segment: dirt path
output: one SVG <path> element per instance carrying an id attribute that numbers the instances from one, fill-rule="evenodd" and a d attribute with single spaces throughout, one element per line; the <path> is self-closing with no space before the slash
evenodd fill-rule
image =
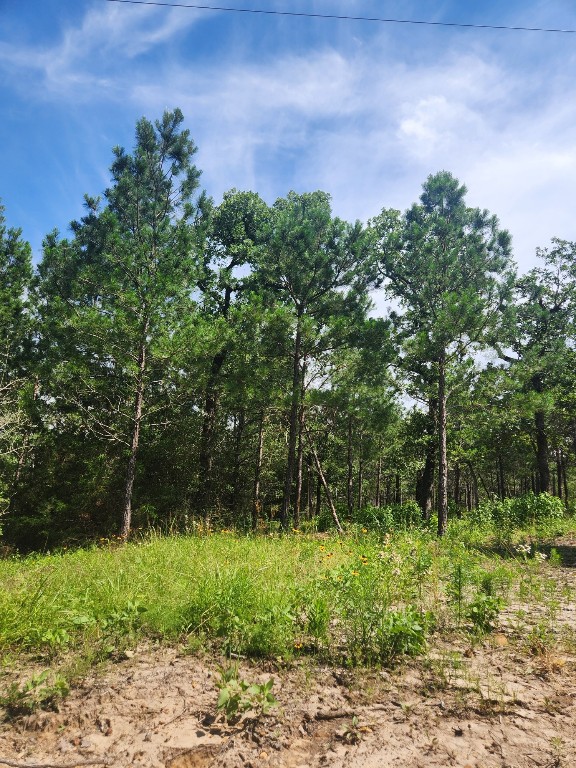
<path id="1" fill-rule="evenodd" d="M 274 691 L 280 706 L 270 715 L 228 726 L 215 717 L 217 660 L 186 655 L 174 648 L 141 649 L 101 674 L 85 680 L 60 706 L 60 712 L 39 713 L 0 728 L 0 764 L 49 764 L 56 765 L 103 764 L 157 768 L 233 768 L 262 766 L 272 768 L 364 768 L 457 766 L 461 768 L 549 768 L 576 764 L 576 617 L 570 589 L 563 589 L 567 599 L 555 606 L 555 636 L 541 637 L 535 629 L 542 626 L 538 612 L 512 606 L 501 618 L 500 630 L 472 649 L 462 637 L 436 645 L 426 658 L 414 661 L 395 671 L 352 671 L 318 667 L 305 660 L 286 670 L 264 665 L 240 665 L 240 677 L 253 683 L 275 678 Z M 576 587 L 575 569 L 555 569 L 558 585 Z"/>

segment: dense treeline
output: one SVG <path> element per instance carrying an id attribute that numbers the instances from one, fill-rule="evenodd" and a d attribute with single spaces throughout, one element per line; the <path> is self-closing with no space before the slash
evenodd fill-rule
<path id="1" fill-rule="evenodd" d="M 200 190 L 195 147 L 177 109 L 155 123 L 139 120 L 133 154 L 115 147 L 110 186 L 101 198 L 85 197 L 85 216 L 71 225 L 69 238 L 52 231 L 45 239 L 42 260 L 33 271 L 28 243 L 0 217 L 0 504 L 4 542 L 25 550 L 115 533 L 126 539 L 132 529 L 152 525 L 182 530 L 215 521 L 256 528 L 263 520 L 297 528 L 309 519 L 339 523 L 370 507 L 417 503 L 424 518 L 438 514 L 438 533 L 443 534 L 448 516 L 476 509 L 480 500 L 549 492 L 569 503 L 573 489 L 576 442 L 576 401 L 573 390 L 576 284 L 576 243 L 557 240 L 539 252 L 540 266 L 517 278 L 508 234 L 488 211 L 467 207 L 464 187 L 445 170 L 426 179 L 419 200 L 403 214 L 387 209 L 365 226 L 335 218 L 326 192 L 290 193 L 269 207 L 256 193 L 231 190 L 218 206 Z M 377 319 L 370 296 L 377 287 L 390 303 Z"/>

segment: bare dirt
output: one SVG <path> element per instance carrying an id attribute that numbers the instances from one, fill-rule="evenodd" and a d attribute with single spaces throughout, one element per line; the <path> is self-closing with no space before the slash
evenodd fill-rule
<path id="1" fill-rule="evenodd" d="M 457 766 L 461 768 L 547 768 L 576 765 L 576 610 L 571 597 L 576 587 L 575 568 L 556 568 L 553 575 L 568 597 L 555 607 L 554 635 L 543 636 L 534 631 L 541 618 L 534 611 L 512 606 L 502 615 L 497 631 L 472 647 L 464 634 L 432 643 L 428 655 L 391 671 L 353 670 L 317 667 L 310 659 L 287 666 L 240 662 L 239 677 L 252 683 L 262 683 L 273 677 L 278 707 L 264 717 L 248 712 L 238 723 L 228 725 L 216 711 L 218 660 L 208 656 L 188 655 L 178 648 L 140 648 L 121 661 L 85 679 L 59 706 L 58 712 L 42 712 L 0 725 L 0 766 L 61 766 L 84 765 L 138 766 L 149 768 L 320 768 L 324 766 L 362 768 Z"/>

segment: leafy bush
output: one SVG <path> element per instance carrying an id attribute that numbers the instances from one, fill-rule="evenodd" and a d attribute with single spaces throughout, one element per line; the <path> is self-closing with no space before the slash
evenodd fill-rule
<path id="1" fill-rule="evenodd" d="M 375 639 L 378 652 L 379 660 L 384 663 L 389 664 L 400 656 L 415 656 L 423 652 L 426 646 L 426 630 L 422 616 L 410 605 L 405 607 L 387 611 L 383 613 L 377 626 Z"/>
<path id="2" fill-rule="evenodd" d="M 493 523 L 495 518 L 494 509 L 496 504 L 502 504 L 502 502 L 488 501 L 486 502 L 482 502 L 478 507 L 474 508 L 467 513 L 466 518 L 474 525 L 481 527 L 489 526 Z"/>
<path id="3" fill-rule="evenodd" d="M 52 709 L 56 707 L 58 700 L 67 696 L 69 692 L 69 685 L 63 676 L 51 674 L 49 670 L 41 672 L 22 684 L 13 683 L 5 694 L 0 697 L 0 706 L 4 707 L 8 717 L 13 718 L 23 715 L 30 714 L 38 709 Z"/>
<path id="4" fill-rule="evenodd" d="M 467 608 L 466 613 L 466 617 L 471 621 L 474 626 L 475 630 L 482 633 L 491 631 L 504 603 L 502 598 L 479 591 Z"/>
<path id="5" fill-rule="evenodd" d="M 422 526 L 422 515 L 419 505 L 414 501 L 409 501 L 403 504 L 391 505 L 380 507 L 368 505 L 355 512 L 351 522 L 361 525 L 371 530 L 375 530 L 384 533 L 394 530 L 404 530 Z"/>
<path id="6" fill-rule="evenodd" d="M 562 500 L 547 493 L 535 494 L 531 492 L 525 495 L 503 500 L 493 499 L 484 502 L 469 514 L 469 518 L 478 525 L 486 525 L 490 523 L 506 528 L 560 520 L 564 517 L 566 510 Z"/>
<path id="7" fill-rule="evenodd" d="M 250 710 L 258 716 L 268 714 L 272 708 L 277 706 L 278 702 L 272 693 L 274 682 L 273 678 L 262 684 L 252 684 L 240 678 L 237 665 L 219 669 L 220 677 L 216 685 L 220 692 L 217 703 L 217 709 L 223 713 L 227 722 L 239 719 L 242 714 Z"/>
<path id="8" fill-rule="evenodd" d="M 511 500 L 512 516 L 519 524 L 531 524 L 563 519 L 566 511 L 562 500 L 548 493 L 542 493 L 537 495 L 531 493 Z"/>

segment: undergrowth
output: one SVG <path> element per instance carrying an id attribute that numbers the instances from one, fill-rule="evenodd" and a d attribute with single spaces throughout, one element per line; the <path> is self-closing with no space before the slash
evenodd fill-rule
<path id="1" fill-rule="evenodd" d="M 543 527 L 509 531 L 505 542 L 499 529 L 456 520 L 441 541 L 429 530 L 413 529 L 387 535 L 356 526 L 345 537 L 312 534 L 241 536 L 229 531 L 200 536 L 164 537 L 154 536 L 120 547 L 104 540 L 94 548 L 0 560 L 0 651 L 8 666 L 23 653 L 39 667 L 68 671 L 68 679 L 105 659 L 117 657 L 142 641 L 179 642 L 191 653 L 204 648 L 230 656 L 268 657 L 286 663 L 303 654 L 325 662 L 346 665 L 392 665 L 405 656 L 423 654 L 434 633 L 461 632 L 477 638 L 497 627 L 500 611 L 509 603 L 512 592 L 521 588 L 533 598 L 551 602 L 550 564 L 542 555 L 540 543 L 569 524 L 555 520 Z M 3 694 L 4 707 L 15 713 L 65 695 L 66 677 L 36 675 L 26 683 L 10 684 Z"/>

